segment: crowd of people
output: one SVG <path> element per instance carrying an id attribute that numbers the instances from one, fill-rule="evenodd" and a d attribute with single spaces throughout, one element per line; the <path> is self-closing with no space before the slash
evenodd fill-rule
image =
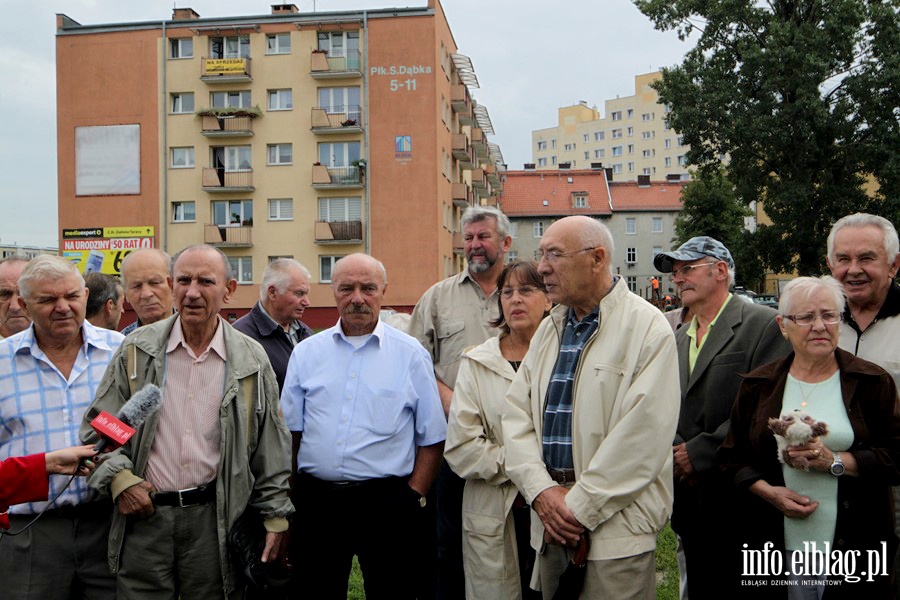
<path id="1" fill-rule="evenodd" d="M 636 295 L 612 268 L 615 249 L 609 228 L 588 216 L 563 217 L 546 229 L 535 261 L 505 261 L 511 242 L 509 219 L 493 207 L 470 207 L 461 218 L 467 269 L 427 289 L 409 317 L 390 324 L 379 317 L 389 281 L 386 267 L 373 256 L 352 253 L 336 262 L 330 281 L 339 318 L 335 326 L 315 334 L 301 319 L 309 304 L 310 272 L 294 259 L 275 259 L 263 272 L 259 302 L 232 326 L 218 315 L 238 286 L 226 255 L 210 245 L 188 246 L 173 257 L 153 248 L 133 252 L 122 262 L 122 281 L 96 273 L 84 278 L 72 263 L 53 256 L 0 261 L 0 494 L 0 526 L 17 535 L 0 535 L 0 575 L 8 598 L 345 598 L 354 555 L 358 558 L 368 599 L 656 598 L 656 537 L 670 520 L 677 537 L 681 597 L 894 598 L 900 500 L 900 291 L 894 279 L 900 266 L 900 245 L 894 225 L 879 216 L 858 213 L 836 221 L 826 244 L 831 276 L 794 278 L 782 291 L 778 310 L 746 302 L 732 294 L 736 268 L 730 250 L 712 237 L 699 236 L 653 258 L 657 271 L 671 274 L 683 305 L 667 315 Z M 97 455 L 94 417 L 116 414 L 147 386 L 158 386 L 162 401 L 122 447 Z M 261 519 L 259 562 L 286 574 L 280 589 L 256 589 L 236 565 L 229 534 L 247 512 Z M 117 333 L 125 298 L 138 320 Z"/>

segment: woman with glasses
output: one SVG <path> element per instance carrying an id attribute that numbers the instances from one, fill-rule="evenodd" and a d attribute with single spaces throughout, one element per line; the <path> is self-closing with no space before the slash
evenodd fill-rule
<path id="1" fill-rule="evenodd" d="M 716 456 L 742 493 L 738 497 L 746 504 L 734 513 L 745 526 L 746 551 L 763 550 L 765 542 L 771 542 L 783 560 L 781 569 L 768 569 L 776 580 L 789 582 L 779 589 L 790 598 L 894 598 L 889 582 L 896 544 L 889 486 L 900 483 L 900 403 L 892 377 L 876 365 L 837 348 L 839 326 L 846 303 L 841 286 L 834 278 L 799 277 L 783 289 L 777 322 L 794 349 L 788 357 L 759 368 L 744 377 L 731 418 L 729 435 Z M 788 450 L 780 457 L 769 421 L 780 417 L 797 430 L 811 423 L 809 417 L 827 426 L 827 433 Z M 760 597 L 774 598 L 780 593 L 768 585 Z M 765 574 L 758 569 L 745 569 L 744 578 Z M 847 558 L 857 558 L 849 580 Z M 866 559 L 876 555 L 886 561 L 877 566 Z M 839 556 L 842 568 L 833 566 Z"/>
<path id="2" fill-rule="evenodd" d="M 527 352 L 531 338 L 551 307 L 535 262 L 512 262 L 504 268 L 498 279 L 500 316 L 492 325 L 500 329 L 500 335 L 464 352 L 450 409 L 445 457 L 454 472 L 466 480 L 463 501 L 463 549 L 467 598 L 504 600 L 541 597 L 540 593 L 529 589 L 528 584 L 534 562 L 534 552 L 529 546 L 530 510 L 505 473 L 501 417 L 506 393 L 518 367 Z"/>

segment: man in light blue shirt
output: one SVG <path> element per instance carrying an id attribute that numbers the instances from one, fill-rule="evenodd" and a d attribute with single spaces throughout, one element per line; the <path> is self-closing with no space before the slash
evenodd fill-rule
<path id="1" fill-rule="evenodd" d="M 292 354 L 280 403 L 289 429 L 300 438 L 293 497 L 296 505 L 292 553 L 295 567 L 295 592 L 304 597 L 345 598 L 352 557 L 357 554 L 364 575 L 367 598 L 414 598 L 413 579 L 407 571 L 416 554 L 422 524 L 419 515 L 441 460 L 446 427 L 430 356 L 415 339 L 378 320 L 388 279 L 382 263 L 365 254 L 353 254 L 336 262 L 331 282 L 340 318 L 335 326 L 301 342 Z"/>
<path id="2" fill-rule="evenodd" d="M 29 328 L 0 342 L 0 458 L 46 452 L 80 443 L 78 434 L 82 415 L 89 406 L 109 362 L 124 337 L 119 333 L 94 327 L 85 320 L 87 292 L 83 278 L 72 263 L 56 256 L 41 256 L 28 263 L 19 280 L 20 300 L 33 323 Z M 12 529 L 19 530 L 49 505 L 43 517 L 23 535 L 2 540 L 0 547 L 0 579 L 4 585 L 3 598 L 65 599 L 70 597 L 115 598 L 115 581 L 106 564 L 105 549 L 112 508 L 108 501 L 97 500 L 82 478 L 77 478 L 63 491 L 69 478 L 61 474 L 50 477 L 49 502 L 17 505 L 10 510 Z"/>

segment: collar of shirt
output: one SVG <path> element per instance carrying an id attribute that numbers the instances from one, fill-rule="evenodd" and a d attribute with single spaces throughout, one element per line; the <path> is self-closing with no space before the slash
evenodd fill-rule
<path id="1" fill-rule="evenodd" d="M 688 359 L 690 372 L 692 371 L 701 350 L 703 346 L 708 338 L 710 333 L 727 304 L 732 300 L 733 295 L 729 294 L 721 306 L 716 315 L 710 323 L 705 334 L 697 346 L 696 340 L 698 324 L 698 320 L 696 315 L 693 316 L 687 329 L 686 334 L 690 339 L 689 348 L 689 355 Z"/>
<path id="2" fill-rule="evenodd" d="M 270 314 L 266 311 L 262 302 L 259 302 L 259 307 L 261 312 L 271 323 L 275 327 L 284 331 L 284 328 L 276 321 L 272 318 Z M 300 329 L 300 323 L 296 320 L 292 320 L 291 324 L 289 328 L 289 332 L 284 332 L 296 337 Z"/>
<path id="3" fill-rule="evenodd" d="M 459 285 L 466 285 L 464 284 L 472 285 L 483 298 L 485 296 L 481 287 L 478 283 L 471 275 L 468 269 L 467 269 L 460 273 Z M 499 292 L 498 288 L 495 287 L 494 291 L 486 298 L 491 298 L 498 294 Z"/>
<path id="4" fill-rule="evenodd" d="M 195 356 L 193 351 L 184 339 L 180 318 L 180 315 L 172 328 L 168 341 L 166 352 L 168 354 L 174 351 L 180 346 L 184 346 L 193 358 L 203 360 L 211 349 L 223 360 L 227 360 L 227 355 L 224 340 L 223 325 L 221 317 L 217 317 L 218 323 L 216 331 L 209 345 L 200 356 Z"/>
<path id="5" fill-rule="evenodd" d="M 107 336 L 105 336 L 86 320 L 82 323 L 81 332 L 82 341 L 81 350 L 87 354 L 89 346 L 103 350 L 112 351 L 115 349 L 108 342 Z M 34 334 L 34 326 L 32 323 L 27 329 L 20 333 L 10 337 L 11 340 L 18 336 L 18 340 L 16 340 L 15 353 L 26 352 L 33 355 L 35 354 L 34 348 L 40 349 Z M 43 356 L 43 351 L 39 353 Z"/>
<path id="6" fill-rule="evenodd" d="M 900 287 L 896 282 L 892 282 L 889 288 L 884 302 L 880 308 L 873 322 L 895 316 L 900 314 Z M 844 312 L 844 320 L 848 325 L 859 333 L 862 332 L 853 317 L 848 303 Z"/>
<path id="7" fill-rule="evenodd" d="M 379 318 L 372 333 L 372 337 L 365 345 L 371 342 L 373 338 L 380 349 L 384 335 L 385 323 Z M 340 338 L 348 344 L 353 345 L 343 331 L 340 317 L 331 333 L 332 337 L 336 341 Z"/>
<path id="8" fill-rule="evenodd" d="M 600 308 L 598 304 L 592 311 L 579 321 L 576 316 L 573 308 L 569 306 L 567 317 L 567 326 L 577 326 L 583 324 L 587 324 L 593 321 L 599 320 L 599 314 Z"/>

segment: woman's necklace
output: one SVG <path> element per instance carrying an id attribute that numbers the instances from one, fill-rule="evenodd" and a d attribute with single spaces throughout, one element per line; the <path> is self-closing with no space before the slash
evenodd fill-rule
<path id="1" fill-rule="evenodd" d="M 799 407 L 804 408 L 808 406 L 808 401 L 811 397 L 815 390 L 821 382 L 818 382 L 811 387 L 808 393 L 804 394 L 803 390 L 804 386 L 804 382 L 797 380 L 799 386 L 799 390 L 802 397 L 802 400 Z"/>

